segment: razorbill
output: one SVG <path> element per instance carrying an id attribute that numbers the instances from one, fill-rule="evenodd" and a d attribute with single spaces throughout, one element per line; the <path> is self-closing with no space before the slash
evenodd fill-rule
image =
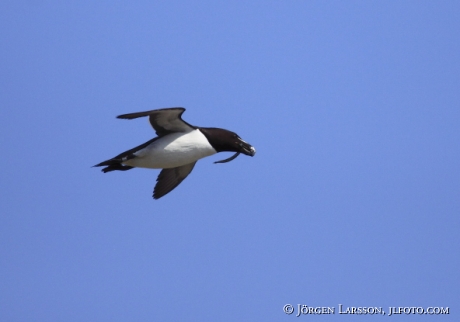
<path id="1" fill-rule="evenodd" d="M 241 153 L 254 157 L 256 152 L 255 148 L 240 138 L 236 133 L 223 129 L 194 126 L 182 120 L 181 116 L 186 108 L 174 107 L 120 115 L 116 118 L 125 119 L 133 119 L 148 116 L 150 123 L 158 136 L 143 144 L 122 153 L 113 158 L 99 163 L 95 167 L 105 166 L 102 170 L 104 173 L 116 170 L 126 171 L 135 167 L 157 169 L 162 169 L 158 177 L 153 193 L 153 199 L 159 199 L 174 189 L 190 174 L 198 160 L 220 152 L 237 152 L 228 159 L 214 162 L 215 163 L 224 163 L 233 160 Z"/>

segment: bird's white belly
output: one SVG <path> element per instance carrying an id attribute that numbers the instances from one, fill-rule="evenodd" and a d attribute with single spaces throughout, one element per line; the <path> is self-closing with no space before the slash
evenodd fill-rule
<path id="1" fill-rule="evenodd" d="M 198 129 L 185 133 L 173 133 L 160 138 L 145 148 L 135 153 L 135 158 L 123 162 L 123 164 L 136 167 L 161 169 L 166 168 L 173 168 L 194 162 L 205 157 L 217 153 L 209 143 L 205 136 Z"/>

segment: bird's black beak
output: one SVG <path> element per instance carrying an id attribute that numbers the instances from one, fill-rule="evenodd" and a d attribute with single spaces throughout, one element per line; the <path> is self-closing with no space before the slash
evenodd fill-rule
<path id="1" fill-rule="evenodd" d="M 252 157 L 255 155 L 256 151 L 256 149 L 248 143 L 239 138 L 238 139 L 238 145 L 240 149 L 239 151 L 229 158 L 222 160 L 214 162 L 215 163 L 226 163 L 231 161 L 235 159 L 241 153 L 248 155 Z"/>
<path id="2" fill-rule="evenodd" d="M 255 155 L 256 151 L 256 149 L 248 143 L 240 139 L 239 140 L 240 152 L 246 155 L 248 155 L 252 157 Z"/>

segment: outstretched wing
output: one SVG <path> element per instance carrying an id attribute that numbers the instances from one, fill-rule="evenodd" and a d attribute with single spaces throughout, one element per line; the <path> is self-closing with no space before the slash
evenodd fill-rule
<path id="1" fill-rule="evenodd" d="M 151 125 L 154 129 L 159 137 L 164 136 L 171 133 L 178 132 L 188 132 L 197 128 L 193 126 L 182 120 L 181 116 L 185 110 L 185 108 L 179 107 L 175 107 L 173 108 L 167 108 L 135 113 L 125 114 L 117 116 L 117 118 L 124 119 L 133 119 L 148 116 Z"/>
<path id="2" fill-rule="evenodd" d="M 157 179 L 157 183 L 154 188 L 153 197 L 154 199 L 158 199 L 162 197 L 171 191 L 175 188 L 190 174 L 196 164 L 196 160 L 195 162 L 181 166 L 180 167 L 163 169 L 160 173 Z"/>

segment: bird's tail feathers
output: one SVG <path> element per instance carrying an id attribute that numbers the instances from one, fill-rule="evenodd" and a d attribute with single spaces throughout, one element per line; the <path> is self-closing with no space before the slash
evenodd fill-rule
<path id="1" fill-rule="evenodd" d="M 133 168 L 132 166 L 126 166 L 121 163 L 122 161 L 123 160 L 119 159 L 114 158 L 114 159 L 107 160 L 93 166 L 93 167 L 97 167 L 106 166 L 101 171 L 105 173 L 116 170 L 124 171 L 129 170 Z"/>

